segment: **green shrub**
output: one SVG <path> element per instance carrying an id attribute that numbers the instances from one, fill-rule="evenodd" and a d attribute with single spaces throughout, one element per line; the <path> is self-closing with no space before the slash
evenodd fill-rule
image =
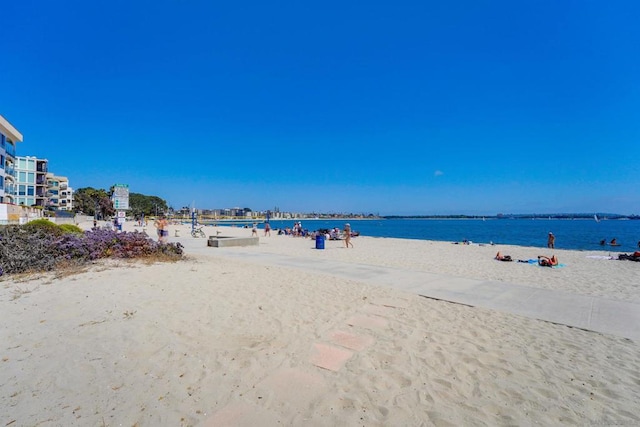
<path id="1" fill-rule="evenodd" d="M 84 232 L 81 228 L 76 225 L 72 224 L 63 224 L 59 225 L 59 227 L 63 232 L 65 234 L 71 233 L 78 234 L 84 234 Z"/>
<path id="2" fill-rule="evenodd" d="M 58 225 L 48 220 L 44 219 L 38 219 L 29 222 L 21 227 L 30 232 L 37 232 L 54 235 L 62 235 L 63 231 Z"/>

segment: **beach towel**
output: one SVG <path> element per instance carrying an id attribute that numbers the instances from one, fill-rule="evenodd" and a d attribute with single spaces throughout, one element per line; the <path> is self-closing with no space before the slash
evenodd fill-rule
<path id="1" fill-rule="evenodd" d="M 552 266 L 550 267 L 552 268 L 562 268 L 566 266 L 566 264 L 560 263 L 560 264 Z M 549 266 L 544 266 L 537 263 L 537 260 L 535 260 L 535 265 L 537 265 L 541 267 L 548 268 L 549 268 Z"/>

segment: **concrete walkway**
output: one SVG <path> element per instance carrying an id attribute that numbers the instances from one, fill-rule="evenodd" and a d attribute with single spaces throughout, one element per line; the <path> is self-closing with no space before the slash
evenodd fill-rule
<path id="1" fill-rule="evenodd" d="M 198 242 L 191 239 L 171 239 L 180 242 L 185 246 L 186 253 L 206 254 L 234 258 L 259 264 L 275 265 L 344 278 L 405 291 L 431 298 L 504 312 L 592 331 L 613 335 L 634 340 L 640 340 L 640 304 L 595 297 L 502 282 L 467 279 L 417 271 L 362 264 L 355 264 L 336 261 L 302 258 L 266 253 L 258 253 L 237 248 L 208 248 L 204 239 Z"/>

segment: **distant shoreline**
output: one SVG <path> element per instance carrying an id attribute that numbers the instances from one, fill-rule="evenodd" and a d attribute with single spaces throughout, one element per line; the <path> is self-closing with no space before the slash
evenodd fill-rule
<path id="1" fill-rule="evenodd" d="M 518 219 L 541 220 L 594 220 L 594 214 L 553 214 L 549 215 L 537 214 L 521 214 L 517 215 L 495 215 L 491 216 L 473 215 L 389 215 L 378 217 L 381 219 L 449 219 L 500 220 Z M 600 221 L 613 220 L 640 220 L 640 215 L 601 214 L 597 214 Z"/>

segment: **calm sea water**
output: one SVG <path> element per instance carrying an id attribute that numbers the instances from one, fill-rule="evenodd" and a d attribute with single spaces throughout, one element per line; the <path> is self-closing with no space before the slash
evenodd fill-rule
<path id="1" fill-rule="evenodd" d="M 576 250 L 604 250 L 614 252 L 634 252 L 640 240 L 640 220 L 605 220 L 598 222 L 590 220 L 491 219 L 483 220 L 398 219 L 378 220 L 357 220 L 349 219 L 353 231 L 358 231 L 363 235 L 375 237 L 388 237 L 412 239 L 444 241 L 461 241 L 465 239 L 478 243 L 490 243 L 542 247 L 546 247 L 547 237 L 550 230 L 556 237 L 556 248 Z M 313 231 L 324 228 L 344 227 L 346 220 L 301 220 L 303 228 Z M 272 228 L 292 227 L 294 220 L 270 220 Z M 599 242 L 604 238 L 609 243 L 615 237 L 621 246 L 600 246 Z"/>

